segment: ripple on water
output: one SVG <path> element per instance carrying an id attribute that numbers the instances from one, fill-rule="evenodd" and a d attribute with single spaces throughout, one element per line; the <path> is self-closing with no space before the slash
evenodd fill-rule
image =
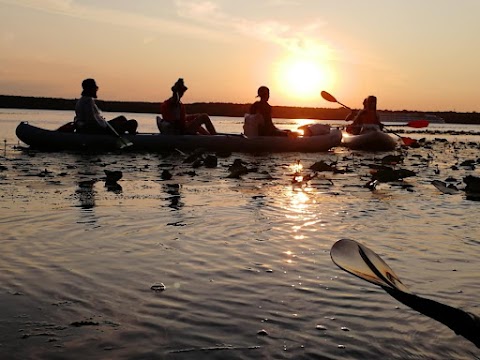
<path id="1" fill-rule="evenodd" d="M 477 296 L 478 221 L 475 217 L 478 203 L 467 201 L 460 196 L 444 196 L 428 185 L 433 170 L 418 166 L 419 176 L 409 179 L 415 192 L 384 183 L 374 192 L 363 187 L 370 175 L 364 163 L 375 161 L 375 155 L 358 154 L 352 158 L 331 154 L 238 155 L 259 170 L 240 179 L 225 179 L 234 157 L 220 160 L 216 170 L 195 169 L 196 175 L 186 174 L 193 169 L 179 157 L 113 154 L 89 157 L 20 154 L 16 164 L 42 171 L 46 167 L 56 175 L 52 178 L 34 177 L 10 166 L 6 175 L 16 179 L 2 187 L 0 281 L 3 285 L 0 330 L 2 348 L 21 357 L 81 358 L 145 358 L 152 357 L 206 359 L 296 358 L 363 359 L 380 358 L 474 358 L 477 348 L 447 328 L 397 302 L 380 289 L 338 269 L 330 259 L 329 250 L 336 240 L 349 237 L 366 244 L 383 257 L 410 289 L 422 295 L 478 313 Z M 307 185 L 292 185 L 290 165 L 300 159 L 306 168 L 318 160 L 335 161 L 354 170 L 352 174 L 326 173 Z M 95 182 L 84 198 L 77 182 L 102 177 L 104 169 L 123 170 L 122 193 L 109 192 L 102 180 Z M 174 177 L 164 182 L 159 169 L 169 168 Z M 152 285 L 164 283 L 165 291 L 152 291 Z M 407 158 L 407 166 L 419 160 Z M 34 335 L 21 340 L 23 332 Z M 450 177 L 448 166 L 440 167 Z M 411 149 L 424 157 L 423 150 Z M 72 323 L 97 325 L 71 326 Z"/>

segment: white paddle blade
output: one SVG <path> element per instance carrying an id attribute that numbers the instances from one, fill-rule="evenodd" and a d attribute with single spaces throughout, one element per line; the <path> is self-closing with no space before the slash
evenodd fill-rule
<path id="1" fill-rule="evenodd" d="M 330 254 L 333 262 L 342 269 L 356 276 L 376 285 L 394 289 L 408 293 L 410 292 L 393 271 L 377 254 L 365 246 L 349 239 L 341 239 L 334 244 L 331 249 Z"/>

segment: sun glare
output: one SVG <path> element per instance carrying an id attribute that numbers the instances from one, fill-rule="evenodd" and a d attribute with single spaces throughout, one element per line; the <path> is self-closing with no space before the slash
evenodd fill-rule
<path id="1" fill-rule="evenodd" d="M 278 70 L 277 80 L 282 90 L 289 98 L 306 100 L 316 98 L 318 97 L 321 90 L 329 87 L 328 74 L 324 65 L 312 59 L 298 58 L 290 58 L 281 63 Z"/>

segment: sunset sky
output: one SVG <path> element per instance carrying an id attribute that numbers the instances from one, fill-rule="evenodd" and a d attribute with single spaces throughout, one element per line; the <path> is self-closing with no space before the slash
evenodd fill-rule
<path id="1" fill-rule="evenodd" d="M 271 88 L 271 105 L 326 107 L 338 107 L 320 98 L 320 90 L 326 90 L 344 104 L 358 108 L 366 95 L 377 95 L 379 109 L 478 112 L 480 105 L 480 0 L 335 0 L 198 0 L 0 0 L 0 94 L 68 98 L 78 98 L 81 91 L 80 84 L 84 78 L 93 77 L 98 81 L 100 100 L 162 101 L 171 95 L 170 87 L 181 76 L 189 88 L 183 102 L 220 102 L 249 103 L 255 101 L 256 90 L 262 84 Z"/>

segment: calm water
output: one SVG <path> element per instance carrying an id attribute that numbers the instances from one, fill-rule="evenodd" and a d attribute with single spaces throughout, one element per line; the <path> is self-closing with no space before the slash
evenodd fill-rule
<path id="1" fill-rule="evenodd" d="M 416 171 L 417 176 L 406 179 L 404 184 L 380 184 L 374 192 L 364 187 L 370 177 L 368 164 L 377 164 L 385 154 L 353 153 L 340 147 L 326 154 L 237 154 L 220 159 L 217 169 L 193 168 L 181 154 L 88 154 L 28 152 L 16 149 L 15 127 L 21 119 L 52 130 L 72 118 L 72 112 L 11 110 L 0 109 L 0 140 L 7 140 L 0 157 L 0 242 L 0 359 L 479 359 L 479 349 L 443 325 L 399 303 L 381 289 L 345 273 L 334 265 L 328 252 L 337 239 L 352 238 L 373 248 L 415 293 L 480 315 L 478 278 L 480 249 L 479 202 L 466 200 L 464 195 L 442 195 L 429 182 L 454 177 L 460 187 L 464 175 L 480 175 L 478 170 L 465 167 L 451 168 L 466 159 L 478 159 L 480 136 L 426 136 L 446 138 L 449 142 L 434 142 L 430 148 L 409 149 L 400 167 Z M 310 173 L 308 167 L 317 161 L 338 162 L 338 167 L 352 171 L 343 174 L 323 173 L 306 184 L 292 184 L 294 165 L 303 165 L 303 175 Z M 257 170 L 237 179 L 227 178 L 228 168 L 238 157 Z M 242 119 L 217 117 L 212 120 L 220 131 L 241 132 Z M 104 170 L 122 170 L 121 189 L 105 188 Z M 141 132 L 157 132 L 153 114 L 129 114 L 139 120 Z M 442 125 L 430 125 L 430 129 L 480 131 L 480 127 Z M 295 128 L 301 120 L 277 120 L 280 127 Z M 171 180 L 162 180 L 163 169 L 174 174 Z M 165 285 L 165 291 L 152 291 L 152 285 Z"/>

